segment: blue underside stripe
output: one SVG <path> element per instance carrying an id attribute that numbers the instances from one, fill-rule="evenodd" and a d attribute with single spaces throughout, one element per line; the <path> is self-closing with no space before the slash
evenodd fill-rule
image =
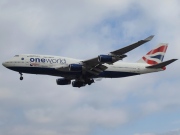
<path id="1" fill-rule="evenodd" d="M 46 68 L 30 67 L 7 67 L 10 69 L 14 71 L 25 73 L 36 74 L 42 74 L 46 75 L 59 76 L 72 76 L 77 77 L 82 75 L 82 73 L 80 72 L 65 72 L 59 71 L 53 68 Z M 95 78 L 98 77 L 115 78 L 125 77 L 129 76 L 138 75 L 138 73 L 122 72 L 109 71 L 105 71 L 101 73 L 97 76 L 94 76 Z"/>

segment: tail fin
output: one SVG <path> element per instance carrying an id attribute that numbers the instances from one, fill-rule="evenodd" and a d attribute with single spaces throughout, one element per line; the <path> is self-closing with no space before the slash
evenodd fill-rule
<path id="1" fill-rule="evenodd" d="M 167 49 L 168 45 L 167 43 L 160 43 L 158 46 L 149 52 L 138 61 L 136 62 L 141 63 L 145 63 L 150 65 L 154 65 L 162 62 Z"/>

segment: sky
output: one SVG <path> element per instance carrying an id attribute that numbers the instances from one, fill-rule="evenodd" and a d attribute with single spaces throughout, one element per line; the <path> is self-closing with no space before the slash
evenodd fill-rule
<path id="1" fill-rule="evenodd" d="M 79 89 L 68 86 L 56 86 L 56 80 L 58 77 L 39 75 L 24 74 L 24 80 L 20 82 L 18 73 L 9 70 L 0 65 L 0 134 L 5 135 L 99 135 L 122 135 L 180 135 L 180 80 L 179 73 L 180 65 L 179 60 L 167 67 L 167 71 L 125 78 L 113 79 L 103 79 L 91 85 Z M 17 54 L 34 54 L 53 55 L 69 57 L 80 59 L 88 59 L 101 55 L 128 45 L 151 35 L 155 35 L 153 40 L 136 49 L 131 52 L 127 53 L 128 57 L 119 62 L 135 62 L 150 50 L 160 43 L 168 43 L 169 45 L 165 58 L 167 60 L 174 58 L 180 59 L 180 37 L 180 0 L 117 0 L 17 0 L 0 0 L 0 62 L 2 63 Z"/>

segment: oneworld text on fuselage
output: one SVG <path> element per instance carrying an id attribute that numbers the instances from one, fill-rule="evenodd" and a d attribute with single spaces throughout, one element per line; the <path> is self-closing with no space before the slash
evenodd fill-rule
<path id="1" fill-rule="evenodd" d="M 58 58 L 60 59 L 50 58 L 52 59 L 48 58 L 30 58 L 30 62 L 43 63 L 57 64 L 59 63 L 60 64 L 66 64 L 66 59 L 62 59 Z"/>

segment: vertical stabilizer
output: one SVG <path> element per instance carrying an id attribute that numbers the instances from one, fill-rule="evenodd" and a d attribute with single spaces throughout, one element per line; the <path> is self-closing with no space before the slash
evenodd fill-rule
<path id="1" fill-rule="evenodd" d="M 164 56 L 166 52 L 168 45 L 167 43 L 160 43 L 158 46 L 149 52 L 138 61 L 136 62 L 140 63 L 144 63 L 152 65 L 154 65 L 162 62 L 164 58 Z"/>

